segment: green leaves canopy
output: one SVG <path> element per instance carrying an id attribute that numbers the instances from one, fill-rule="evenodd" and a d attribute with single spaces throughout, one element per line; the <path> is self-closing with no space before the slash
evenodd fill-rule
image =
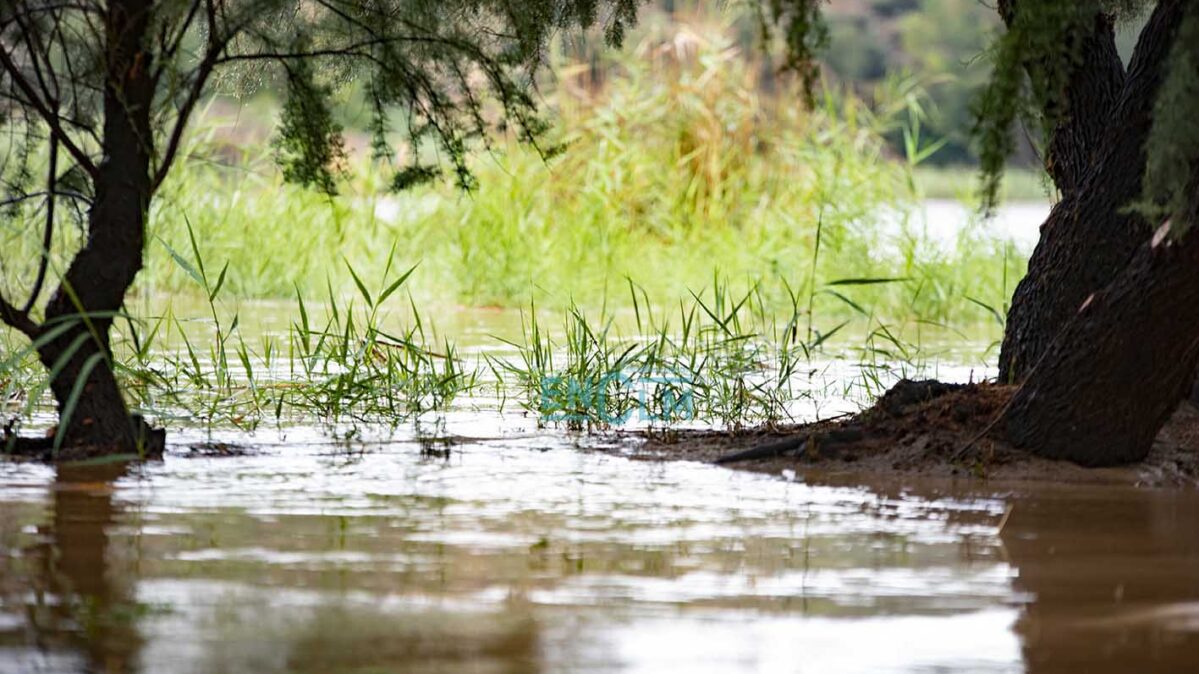
<path id="1" fill-rule="evenodd" d="M 283 83 L 287 95 L 276 140 L 276 153 L 287 178 L 331 193 L 335 188 L 333 173 L 342 153 L 341 131 L 331 110 L 336 87 L 354 80 L 367 82 L 377 154 L 389 154 L 385 138 L 395 118 L 416 145 L 428 141 L 437 146 L 464 186 L 471 180 L 464 159 L 470 141 L 498 130 L 511 130 L 524 140 L 535 143 L 547 127 L 537 112 L 534 77 L 554 32 L 601 26 L 608 41 L 617 46 L 636 17 L 639 0 L 128 0 L 122 3 L 89 0 L 61 3 L 50 0 L 9 0 L 0 11 L 0 125 L 15 133 L 14 151 L 0 165 L 0 179 L 6 192 L 18 195 L 30 193 L 29 146 L 44 142 L 48 132 L 62 142 L 71 162 L 91 173 L 103 158 L 98 155 L 103 128 L 102 98 L 107 72 L 110 14 L 120 4 L 129 11 L 149 13 L 151 27 L 141 63 L 154 70 L 154 137 L 144 139 L 156 161 L 154 183 L 159 185 L 176 157 L 184 130 L 200 99 L 212 93 L 217 82 Z M 413 151 L 409 167 L 398 172 L 400 184 L 433 175 Z"/>

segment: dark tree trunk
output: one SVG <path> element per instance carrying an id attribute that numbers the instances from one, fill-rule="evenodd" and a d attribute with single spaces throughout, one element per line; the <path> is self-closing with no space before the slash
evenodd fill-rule
<path id="1" fill-rule="evenodd" d="M 153 102 L 150 56 L 143 43 L 147 39 L 152 0 L 111 0 L 107 10 L 108 75 L 104 93 L 103 157 L 94 180 L 96 197 L 89 214 L 87 239 L 47 306 L 43 331 L 70 324 L 64 333 L 38 350 L 41 361 L 49 368 L 67 358 L 66 364 L 50 383 L 60 411 L 59 440 L 60 445 L 93 448 L 93 452 L 120 453 L 143 450 L 149 435 L 143 421 L 130 415 L 113 374 L 109 330 L 142 263 L 145 226 L 151 192 L 150 160 L 152 152 L 151 106 Z"/>
<path id="2" fill-rule="evenodd" d="M 1199 358 L 1199 234 L 1192 231 L 1177 242 L 1161 235 L 1141 247 L 1125 270 L 1106 289 L 1092 296 L 1047 347 L 1045 354 L 1016 393 L 1005 415 L 1008 440 L 1048 457 L 1070 460 L 1086 466 L 1116 465 L 1144 459 L 1156 435 L 1191 385 Z"/>
<path id="3" fill-rule="evenodd" d="M 1101 20 L 1083 49 L 1084 59 L 1068 93 L 1070 109 L 1054 132 L 1046 166 L 1064 195 L 1041 228 L 1041 237 L 1029 263 L 1028 272 L 1013 295 L 999 361 L 1000 382 L 1021 382 L 1045 353 L 1055 336 L 1090 295 L 1105 287 L 1128 263 L 1139 246 L 1148 240 L 1153 231 L 1141 218 L 1124 210 L 1139 197 L 1145 164 L 1144 147 L 1152 121 L 1152 108 L 1184 4 L 1175 0 L 1160 2 L 1142 33 L 1126 78 L 1117 74 L 1110 24 Z"/>
<path id="4" fill-rule="evenodd" d="M 1152 110 L 1183 12 L 1183 2 L 1162 0 L 1142 32 L 1119 99 L 1085 178 L 1053 210 L 1029 265 L 1029 274 L 1015 290 L 1000 360 L 1002 381 L 1022 382 L 1003 416 L 1007 439 L 1038 454 L 1091 466 L 1115 465 L 1144 459 L 1158 432 L 1192 385 L 1199 356 L 1199 236 L 1192 232 L 1177 241 L 1155 235 L 1150 224 L 1126 209 L 1140 197 L 1146 159 L 1144 148 L 1152 122 Z"/>
<path id="5" fill-rule="evenodd" d="M 1116 47 L 1113 17 L 1097 11 L 1091 32 L 1073 38 L 1079 41 L 1079 64 L 1070 77 L 1061 108 L 1053 111 L 1057 120 L 1045 155 L 1045 169 L 1064 196 L 1072 196 L 1077 192 L 1090 169 L 1107 133 L 1110 117 L 1119 102 L 1126 79 L 1125 69 Z M 1006 26 L 1011 26 L 1020 8 L 1021 0 L 1000 0 L 997 7 Z M 1044 79 L 1041 64 L 1030 62 L 1024 65 L 1037 90 L 1048 86 Z"/>
<path id="6" fill-rule="evenodd" d="M 1144 166 L 1139 146 L 1131 142 L 1119 153 L 1112 151 L 1104 160 L 1102 169 L 1079 194 L 1066 197 L 1056 204 L 1041 229 L 1041 236 L 1029 262 L 1027 276 L 1017 285 L 1008 314 L 999 362 L 999 381 L 1006 383 L 1018 383 L 1027 377 L 1055 336 L 1088 296 L 1106 285 L 1125 267 L 1136 248 L 1150 236 L 1149 226 L 1138 216 L 1121 211 L 1139 195 L 1142 172 L 1129 166 Z"/>

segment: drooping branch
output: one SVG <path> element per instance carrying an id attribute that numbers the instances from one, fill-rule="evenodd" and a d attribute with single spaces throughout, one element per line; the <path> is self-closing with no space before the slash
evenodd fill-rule
<path id="1" fill-rule="evenodd" d="M 192 84 L 178 111 L 176 120 L 168 139 L 166 147 L 152 180 L 152 189 L 156 190 L 165 179 L 175 159 L 188 123 L 220 58 L 228 39 L 226 38 L 209 44 L 204 57 L 194 73 Z"/>
<path id="2" fill-rule="evenodd" d="M 196 107 L 204 95 L 208 85 L 217 68 L 223 63 L 227 48 L 253 21 L 254 15 L 249 12 L 239 20 L 231 23 L 223 13 L 225 5 L 214 0 L 194 0 L 178 29 L 178 33 L 169 46 L 165 48 L 158 70 L 153 79 L 156 87 L 162 73 L 178 51 L 189 28 L 203 6 L 205 43 L 202 57 L 192 73 L 190 86 L 176 113 L 174 124 L 167 138 L 166 147 L 154 172 L 150 188 L 156 191 L 165 179 L 176 158 L 185 132 Z"/>
<path id="3" fill-rule="evenodd" d="M 1045 158 L 1047 171 L 1063 194 L 1076 192 L 1093 163 L 1105 130 L 1109 125 L 1126 78 L 1125 69 L 1116 48 L 1112 18 L 1101 13 L 1095 16 L 1093 31 L 1083 37 L 1080 60 L 1071 77 L 1064 98 L 1064 108 L 1060 113 Z"/>
<path id="4" fill-rule="evenodd" d="M 50 59 L 49 49 L 39 38 L 38 32 L 20 15 L 16 15 L 15 20 L 20 30 L 19 34 L 26 46 L 26 52 L 37 83 L 40 88 L 45 100 L 51 108 L 57 108 L 57 92 L 51 90 L 51 81 L 57 91 L 57 78 L 53 76 L 53 65 Z M 42 60 L 45 60 L 45 75 L 43 71 Z"/>
<path id="5" fill-rule="evenodd" d="M 8 8 L 8 13 L 0 15 L 0 28 L 15 20 L 19 16 L 33 17 L 39 14 L 54 13 L 65 11 L 73 11 L 85 14 L 99 14 L 101 11 L 99 7 L 85 2 L 61 2 L 57 3 L 48 3 L 40 6 L 32 7 L 25 5 Z"/>
<path id="6" fill-rule="evenodd" d="M 444 38 L 428 38 L 409 36 L 401 37 L 380 37 L 363 40 L 340 46 L 299 50 L 268 50 L 224 55 L 217 59 L 217 64 L 222 65 L 240 62 L 271 61 L 279 62 L 290 61 L 311 61 L 323 58 L 359 59 L 370 58 L 370 48 L 384 46 L 390 43 L 411 42 L 424 42 L 436 45 L 445 45 L 450 43 Z"/>
<path id="7" fill-rule="evenodd" d="M 0 296 L 0 319 L 7 325 L 17 330 L 31 339 L 34 339 L 40 331 L 40 326 L 30 318 L 28 314 L 18 309 L 11 304 L 2 296 Z"/>
<path id="8" fill-rule="evenodd" d="M 763 42 L 770 43 L 775 36 L 780 37 L 784 45 L 783 69 L 799 76 L 807 105 L 813 104 L 813 91 L 820 72 L 816 57 L 817 53 L 824 48 L 828 40 L 828 30 L 821 13 L 821 0 L 770 0 L 769 2 L 751 3 L 755 9 Z"/>
<path id="9" fill-rule="evenodd" d="M 1156 97 L 1152 115 L 1154 122 L 1145 146 L 1146 164 L 1143 190 L 1138 209 L 1154 222 L 1170 217 L 1176 226 L 1176 234 L 1195 224 L 1193 209 L 1196 190 L 1196 175 L 1199 170 L 1199 126 L 1194 119 L 1194 111 L 1199 103 L 1199 4 L 1192 2 L 1185 5 L 1178 30 L 1179 34 L 1170 49 L 1170 68 L 1163 80 L 1160 91 Z M 1189 205 L 1192 211 L 1191 217 L 1182 217 Z"/>
<path id="10" fill-rule="evenodd" d="M 183 43 L 199 11 L 201 4 L 201 0 L 192 0 L 190 7 L 177 28 L 174 36 L 168 39 L 164 36 L 161 42 L 162 57 L 154 79 L 158 81 L 167 64 L 175 57 Z M 209 11 L 210 22 L 208 28 L 210 36 L 215 28 L 211 23 L 213 12 Z M 207 5 L 211 7 L 210 1 Z"/>

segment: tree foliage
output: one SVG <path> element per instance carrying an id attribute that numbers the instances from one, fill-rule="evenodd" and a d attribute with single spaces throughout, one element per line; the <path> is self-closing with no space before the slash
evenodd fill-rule
<path id="1" fill-rule="evenodd" d="M 1109 117 L 1110 110 L 1097 110 L 1077 100 L 1079 82 L 1087 82 L 1086 70 L 1108 66 L 1092 62 L 1094 54 L 1086 50 L 1100 40 L 1112 42 L 1112 26 L 1132 23 L 1160 3 L 1150 0 L 999 0 L 996 8 L 1007 27 L 990 46 L 987 53 L 992 67 L 990 77 L 973 104 L 974 138 L 981 167 L 981 193 L 984 209 L 990 211 L 996 206 L 1005 166 L 1017 149 L 1021 134 L 1026 132 L 1043 153 L 1055 181 L 1055 136 L 1068 143 L 1078 141 L 1076 118 L 1091 115 L 1090 128 L 1120 122 Z M 1145 147 L 1146 173 L 1141 201 L 1125 205 L 1157 220 L 1174 216 L 1179 224 L 1197 186 L 1195 164 L 1199 157 L 1199 123 L 1195 122 L 1199 106 L 1199 3 L 1184 1 L 1185 15 L 1174 36 L 1150 36 L 1150 40 L 1169 39 L 1172 45 L 1166 65 L 1164 82 L 1153 101 L 1153 122 Z M 819 0 L 763 0 L 755 5 L 766 37 L 781 36 L 787 52 L 786 65 L 800 74 L 809 90 L 816 77 L 815 62 L 829 35 L 821 17 Z M 1096 147 L 1077 148 L 1080 153 L 1095 153 Z M 1117 65 L 1119 77 L 1123 77 L 1123 65 Z M 1109 54 L 1116 54 L 1113 42 Z"/>
<path id="2" fill-rule="evenodd" d="M 163 0 L 123 3 L 129 11 L 148 12 L 151 26 L 142 48 L 155 85 L 154 138 L 144 139 L 156 156 L 155 182 L 161 182 L 177 153 L 182 132 L 200 98 L 212 92 L 218 77 L 284 84 L 287 95 L 276 143 L 279 159 L 289 179 L 330 191 L 342 140 L 332 112 L 334 86 L 358 79 L 368 82 L 376 131 L 383 136 L 398 115 L 410 139 L 435 143 L 465 185 L 469 177 L 463 160 L 469 141 L 499 129 L 512 129 L 526 140 L 535 141 L 544 129 L 532 88 L 550 38 L 556 31 L 602 25 L 609 41 L 617 44 L 636 17 L 637 0 Z M 123 4 L 96 0 L 62 3 L 51 0 L 11 0 L 0 13 L 0 121 L 17 141 L 3 174 L 7 191 L 21 194 L 31 181 L 28 142 L 38 143 L 53 135 L 62 143 L 74 165 L 90 171 L 97 164 L 102 128 L 101 97 L 106 69 L 109 15 Z"/>
<path id="3" fill-rule="evenodd" d="M 278 86 L 287 93 L 274 146 L 286 178 L 333 193 L 344 143 L 333 111 L 338 87 L 353 81 L 362 83 L 369 104 L 374 153 L 378 158 L 395 159 L 388 137 L 400 131 L 413 141 L 392 181 L 397 189 L 434 178 L 446 164 L 460 186 L 472 185 L 466 152 L 501 130 L 538 146 L 548 125 L 537 107 L 536 76 L 555 32 L 601 26 L 608 43 L 619 45 L 643 0 L 155 0 L 8 0 L 0 11 L 0 128 L 7 138 L 0 173 L 6 208 L 43 202 L 50 192 L 84 211 L 93 196 L 90 180 L 103 160 L 104 96 L 110 66 L 113 12 L 146 13 L 148 22 L 136 67 L 149 69 L 154 90 L 149 137 L 142 140 L 153 161 L 152 186 L 161 184 L 178 155 L 187 123 L 204 97 L 236 82 Z M 1001 0 L 997 6 L 1008 26 L 989 51 L 994 65 L 989 83 L 977 101 L 975 134 L 984 174 L 983 193 L 987 206 L 994 205 L 1005 163 L 1014 150 L 1020 121 L 1032 127 L 1042 144 L 1073 111 L 1066 91 L 1074 71 L 1086 67 L 1081 48 L 1098 15 L 1126 21 L 1155 4 L 1149 0 Z M 1192 112 L 1199 84 L 1196 3 L 1189 3 L 1155 112 L 1143 209 L 1177 213 L 1186 195 L 1199 142 Z M 765 38 L 785 45 L 784 66 L 798 74 L 808 93 L 818 80 L 817 59 L 828 38 L 820 0 L 748 0 Z M 48 175 L 40 158 L 51 141 L 59 157 L 55 175 Z M 434 160 L 421 148 L 438 150 Z"/>
<path id="4" fill-rule="evenodd" d="M 1183 20 L 1178 28 L 1178 34 L 1171 51 L 1169 69 L 1155 103 L 1153 115 L 1155 121 L 1146 145 L 1147 160 L 1144 195 L 1139 207 L 1146 216 L 1157 221 L 1174 217 L 1176 233 L 1185 231 L 1195 218 L 1196 164 L 1199 159 L 1199 125 L 1196 121 L 1196 105 L 1199 100 L 1199 2 L 1186 4 Z"/>
<path id="5" fill-rule="evenodd" d="M 779 37 L 785 48 L 784 68 L 800 76 L 805 93 L 810 100 L 812 89 L 820 73 L 815 59 L 819 52 L 827 45 L 828 29 L 821 15 L 821 0 L 762 0 L 754 3 L 765 44 L 769 44 L 774 37 Z"/>
<path id="6" fill-rule="evenodd" d="M 1080 62 L 1081 36 L 1091 27 L 1098 2 L 1056 2 L 1052 0 L 1020 0 L 1018 12 L 1013 10 L 1008 29 L 993 46 L 994 64 L 991 79 L 976 103 L 976 133 L 983 176 L 982 194 L 985 207 L 989 209 L 996 203 L 1005 164 L 1016 148 L 1015 129 L 1016 121 L 1027 120 L 1039 131 L 1040 145 L 1047 145 L 1049 136 L 1068 106 L 1065 92 L 1071 73 Z"/>
<path id="7" fill-rule="evenodd" d="M 1061 126 L 1073 116 L 1105 116 L 1108 111 L 1075 107 L 1068 93 L 1072 81 L 1097 64 L 1089 62 L 1082 49 L 1100 19 L 1107 25 L 1132 22 L 1158 4 L 1150 0 L 1083 0 L 1068 3 L 1051 0 L 1001 0 L 999 10 L 1009 27 L 992 48 L 994 72 L 976 107 L 976 134 L 983 174 L 982 194 L 986 208 L 994 207 L 1004 166 L 1014 149 L 1017 122 L 1023 121 L 1044 148 Z M 1185 19 L 1172 36 L 1149 36 L 1149 40 L 1172 39 L 1164 83 L 1155 96 L 1151 130 L 1145 146 L 1146 168 L 1142 199 L 1136 204 L 1126 204 L 1155 220 L 1182 213 L 1193 179 L 1195 159 L 1199 159 L 1199 128 L 1195 120 L 1199 105 L 1199 21 L 1196 3 L 1184 2 Z M 1115 125 L 1119 120 L 1103 118 L 1101 122 Z M 1051 169 L 1054 158 L 1046 157 Z M 1156 77 L 1156 72 L 1141 76 Z"/>

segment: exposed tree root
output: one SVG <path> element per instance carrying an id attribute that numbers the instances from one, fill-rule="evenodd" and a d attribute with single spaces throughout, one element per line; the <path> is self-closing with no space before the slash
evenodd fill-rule
<path id="1" fill-rule="evenodd" d="M 711 431 L 681 431 L 667 435 L 639 434 L 645 441 L 634 450 L 635 458 L 701 460 L 754 471 L 810 473 L 848 472 L 1099 483 L 1160 484 L 1199 486 L 1199 410 L 1185 402 L 1159 435 L 1149 458 L 1137 464 L 1116 468 L 1085 468 L 1071 463 L 1043 459 L 1006 442 L 1003 425 L 994 423 L 1010 400 L 1016 387 L 985 383 L 965 385 L 903 380 L 882 396 L 875 405 L 859 414 L 797 426 L 731 433 Z"/>

